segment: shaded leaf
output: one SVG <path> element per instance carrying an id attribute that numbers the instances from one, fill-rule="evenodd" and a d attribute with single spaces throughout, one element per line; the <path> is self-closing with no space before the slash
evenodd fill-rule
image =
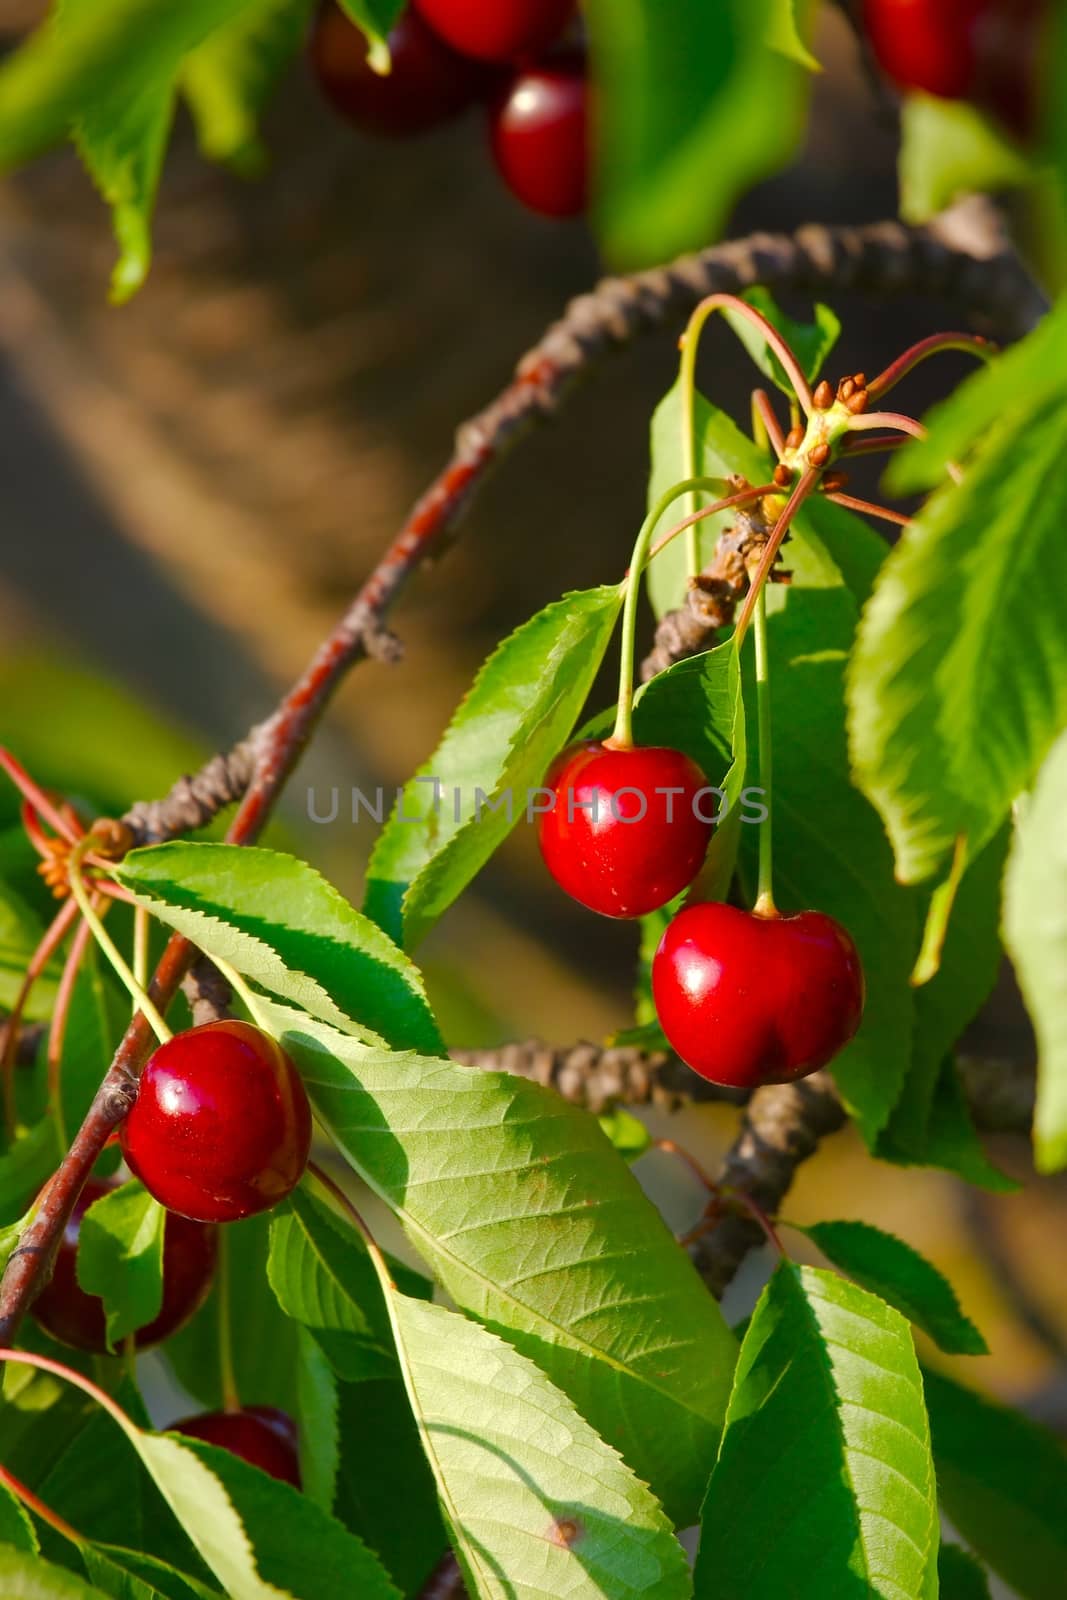
<path id="1" fill-rule="evenodd" d="M 301 1487 L 304 1493 L 325 1511 L 332 1511 L 335 1501 L 341 1442 L 338 1415 L 338 1381 L 335 1371 L 313 1336 L 304 1326 L 298 1332 L 298 1361 L 297 1382 Z"/>
<path id="2" fill-rule="evenodd" d="M 44 924 L 32 906 L 9 884 L 0 880 L 0 1007 L 10 1010 L 20 990 L 27 966 L 45 930 Z M 54 958 L 34 986 L 24 1010 L 25 1019 L 35 1021 L 51 1015 L 60 967 Z"/>
<path id="3" fill-rule="evenodd" d="M 950 1543 L 942 1543 L 938 1557 L 938 1572 L 940 1588 L 940 1600 L 990 1600 L 990 1591 L 986 1574 L 977 1559 L 961 1547 Z"/>
<path id="4" fill-rule="evenodd" d="M 705 1503 L 694 1584 L 698 1600 L 777 1600 L 795 1590 L 801 1573 L 804 1592 L 829 1600 L 875 1595 L 891 1600 L 921 1595 L 937 1548 L 938 1528 L 933 1467 L 921 1379 L 908 1325 L 891 1307 L 831 1273 L 782 1261 L 760 1299 L 742 1344 L 724 1437 Z M 803 1472 L 803 1493 L 797 1493 L 797 1474 Z"/>
<path id="5" fill-rule="evenodd" d="M 150 1323 L 160 1314 L 163 1298 L 163 1249 L 166 1212 L 135 1178 L 96 1200 L 84 1213 L 79 1233 L 76 1269 L 78 1285 L 86 1292 L 103 1300 L 109 1345 L 113 1350 L 125 1336 Z"/>
<path id="6" fill-rule="evenodd" d="M 40 1555 L 0 1545 L 0 1591 L 6 1600 L 108 1600 L 108 1596 L 67 1570 L 43 1561 Z"/>
<path id="7" fill-rule="evenodd" d="M 60 1106 L 64 1143 L 68 1143 L 79 1127 L 110 1065 L 116 1047 L 129 1020 L 129 1004 L 118 992 L 114 983 L 102 970 L 94 945 L 85 952 L 72 995 L 59 1066 Z"/>
<path id="8" fill-rule="evenodd" d="M 114 1545 L 85 1544 L 80 1551 L 88 1578 L 114 1600 L 223 1600 L 218 1589 L 209 1588 L 198 1580 L 145 1552 Z"/>
<path id="9" fill-rule="evenodd" d="M 781 310 L 768 290 L 759 287 L 746 291 L 742 298 L 757 309 L 781 333 L 792 348 L 807 379 L 812 382 L 820 375 L 825 360 L 837 343 L 841 330 L 840 320 L 828 306 L 815 304 L 813 323 L 799 323 Z M 737 312 L 727 310 L 726 319 L 748 351 L 759 370 L 785 394 L 792 397 L 795 391 L 778 357 L 752 322 Z"/>
<path id="10" fill-rule="evenodd" d="M 988 118 L 964 100 L 944 100 L 916 92 L 904 97 L 901 112 L 901 143 L 899 160 L 900 212 L 906 222 L 924 224 L 965 195 L 994 192 L 1027 184 L 1036 172 L 1019 148 L 1011 143 Z"/>
<path id="11" fill-rule="evenodd" d="M 529 806 L 529 798 L 572 731 L 607 648 L 624 599 L 621 586 L 606 586 L 569 595 L 544 609 L 502 642 L 483 666 L 433 755 L 403 790 L 397 806 L 378 839 L 368 868 L 366 911 L 400 943 L 411 949 L 476 875 Z"/>
<path id="12" fill-rule="evenodd" d="M 54 1123 L 51 1118 L 44 1118 L 28 1129 L 20 1130 L 16 1138 L 0 1156 L 0 1217 L 19 1217 L 58 1164 L 61 1155 Z"/>
<path id="13" fill-rule="evenodd" d="M 988 1354 L 986 1341 L 970 1319 L 963 1313 L 954 1290 L 944 1275 L 909 1244 L 889 1233 L 859 1221 L 828 1221 L 808 1225 L 802 1230 L 835 1265 L 863 1287 L 895 1307 L 948 1353 L 973 1355 Z"/>
<path id="14" fill-rule="evenodd" d="M 288 64 L 300 49 L 314 0 L 249 0 L 233 19 L 218 29 L 184 59 L 179 83 L 195 119 L 201 151 L 210 159 L 226 163 L 241 174 L 252 175 L 262 168 L 266 156 L 258 132 L 259 116 Z"/>
<path id="15" fill-rule="evenodd" d="M 39 1551 L 39 1545 L 32 1521 L 20 1502 L 4 1484 L 0 1483 L 0 1546 L 12 1546 L 31 1555 Z"/>

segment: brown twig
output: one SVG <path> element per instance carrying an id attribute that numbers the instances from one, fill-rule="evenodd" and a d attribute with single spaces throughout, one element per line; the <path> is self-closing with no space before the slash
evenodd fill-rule
<path id="1" fill-rule="evenodd" d="M 418 1600 L 466 1600 L 467 1593 L 458 1563 L 454 1555 L 448 1553 L 433 1570 L 420 1592 Z"/>
<path id="2" fill-rule="evenodd" d="M 714 293 L 742 291 L 757 284 L 820 293 L 829 289 L 950 296 L 962 308 L 991 318 L 1008 338 L 1024 330 L 1034 298 L 1033 284 L 1010 246 L 979 259 L 940 240 L 934 231 L 891 222 L 852 228 L 806 227 L 791 235 L 760 235 L 723 244 L 654 271 L 608 280 L 577 300 L 520 363 L 514 379 L 498 399 L 460 430 L 452 459 L 422 499 L 341 620 L 271 717 L 227 755 L 215 757 L 200 774 L 184 779 L 163 801 L 134 807 L 124 819 L 135 841 L 149 842 L 196 829 L 240 796 L 240 805 L 227 837 L 236 844 L 256 839 L 344 672 L 364 656 L 395 660 L 400 647 L 385 625 L 392 606 L 416 569 L 440 552 L 487 473 L 535 422 L 553 416 L 576 380 L 605 354 Z M 152 1034 L 140 1013 L 133 1019 L 75 1140 L 49 1185 L 0 1282 L 0 1343 L 11 1343 L 26 1307 L 47 1278 L 56 1244 L 96 1157 L 136 1096 L 137 1077 L 153 1045 Z M 195 954 L 187 941 L 175 934 L 169 941 L 148 991 L 158 1009 L 167 1009 Z"/>

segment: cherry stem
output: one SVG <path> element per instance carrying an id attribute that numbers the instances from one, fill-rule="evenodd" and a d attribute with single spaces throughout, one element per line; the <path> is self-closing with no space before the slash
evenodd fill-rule
<path id="1" fill-rule="evenodd" d="M 820 469 L 810 468 L 795 486 L 767 541 L 759 564 L 751 580 L 749 591 L 738 617 L 734 635 L 739 647 L 750 622 L 761 590 L 773 567 L 779 549 L 798 510 L 815 489 L 819 481 Z"/>
<path id="2" fill-rule="evenodd" d="M 747 1192 L 736 1186 L 719 1183 L 712 1179 L 693 1155 L 671 1139 L 663 1138 L 655 1140 L 653 1147 L 682 1161 L 715 1201 L 739 1204 L 754 1217 L 771 1243 L 781 1256 L 786 1256 L 786 1251 L 769 1216 Z M 683 1243 L 707 1231 L 707 1227 L 701 1227 L 682 1239 Z"/>
<path id="3" fill-rule="evenodd" d="M 763 389 L 756 389 L 752 395 L 753 432 L 757 443 L 772 448 L 779 461 L 785 450 L 785 437 L 773 408 L 770 396 Z"/>
<path id="4" fill-rule="evenodd" d="M 18 761 L 6 748 L 0 747 L 0 767 L 12 780 L 40 817 L 48 821 L 58 835 L 74 846 L 82 836 L 82 831 L 57 809 L 47 794 L 30 776 Z"/>
<path id="5" fill-rule="evenodd" d="M 626 579 L 621 636 L 621 656 L 617 716 L 610 743 L 616 749 L 632 749 L 633 675 L 638 604 L 641 577 L 652 556 L 692 523 L 768 491 L 746 489 L 690 514 L 673 528 L 652 548 L 652 538 L 659 523 L 673 502 L 696 489 L 719 491 L 727 484 L 723 479 L 697 477 L 681 481 L 661 496 L 642 523 L 634 548 Z"/>
<path id="6" fill-rule="evenodd" d="M 167 1042 L 174 1036 L 151 998 L 138 982 L 122 955 L 108 934 L 92 904 L 81 870 L 83 857 L 89 852 L 91 836 L 87 836 L 72 849 L 69 861 L 69 879 L 71 892 L 98 945 L 135 1002 L 136 1008 L 146 1019 L 161 1044 Z"/>
<path id="7" fill-rule="evenodd" d="M 745 505 L 765 496 L 780 493 L 778 486 L 772 482 L 743 490 L 690 514 L 673 526 L 656 541 L 649 551 L 645 565 L 646 569 L 660 552 L 691 524 L 735 507 Z"/>
<path id="8" fill-rule="evenodd" d="M 382 1253 L 368 1225 L 353 1201 L 334 1179 L 317 1163 L 309 1160 L 305 1169 L 343 1211 L 361 1236 L 385 1289 L 392 1290 L 396 1287 Z"/>
<path id="9" fill-rule="evenodd" d="M 231 1254 L 228 1228 L 223 1226 L 218 1229 L 218 1268 L 216 1280 L 216 1291 L 218 1298 L 218 1351 L 220 1386 L 224 1412 L 234 1413 L 242 1409 L 236 1380 L 233 1349 L 231 1303 Z"/>
<path id="10" fill-rule="evenodd" d="M 913 519 L 907 515 L 851 495 L 837 492 L 825 494 L 825 498 L 840 506 L 904 527 L 910 526 Z"/>
<path id="11" fill-rule="evenodd" d="M 0 1348 L 0 1364 L 7 1362 L 17 1365 L 25 1365 L 57 1376 L 72 1384 L 100 1405 L 119 1425 L 129 1439 L 133 1440 L 139 1433 L 139 1429 L 110 1395 L 105 1390 L 81 1373 L 52 1358 L 25 1350 L 9 1348 Z"/>
<path id="12" fill-rule="evenodd" d="M 812 392 L 797 357 L 786 340 L 767 318 L 742 298 L 728 293 L 715 293 L 701 301 L 692 314 L 683 337 L 683 351 L 688 343 L 697 344 L 708 317 L 715 311 L 734 312 L 755 326 L 778 357 L 789 378 L 804 414 L 810 416 L 814 407 Z"/>
<path id="13" fill-rule="evenodd" d="M 937 353 L 956 351 L 971 354 L 988 363 L 998 354 L 997 346 L 981 336 L 953 332 L 932 335 L 914 344 L 892 363 L 867 386 L 871 401 L 879 400 L 923 361 Z"/>
<path id="14" fill-rule="evenodd" d="M 754 909 L 760 916 L 775 916 L 776 910 L 773 895 L 773 796 L 772 713 L 770 695 L 768 636 L 766 609 L 766 586 L 761 584 L 758 591 L 754 613 L 754 626 L 759 778 L 766 815 L 760 827 L 758 865 L 757 897 Z"/>
<path id="15" fill-rule="evenodd" d="M 49 1103 L 56 1126 L 61 1150 L 68 1144 L 67 1132 L 64 1121 L 61 1094 L 61 1067 L 63 1050 L 71 1004 L 77 977 L 91 939 L 92 931 L 88 923 L 82 920 L 74 933 L 58 986 L 48 1038 L 46 1065 Z"/>
<path id="16" fill-rule="evenodd" d="M 4 1486 L 28 1509 L 62 1536 L 79 1547 L 84 1546 L 87 1542 L 83 1536 L 39 1498 L 34 1492 L 6 1468 L 0 1465 L 0 1483 Z"/>
<path id="17" fill-rule="evenodd" d="M 928 430 L 922 423 L 906 414 L 876 411 L 862 414 L 851 419 L 849 426 L 850 430 L 869 431 L 879 428 L 889 428 L 918 439 L 928 438 Z M 956 462 L 948 461 L 946 465 L 946 471 L 953 481 L 958 483 L 962 481 L 962 470 Z"/>
<path id="18" fill-rule="evenodd" d="M 78 916 L 78 907 L 69 899 L 62 907 L 46 931 L 30 959 L 21 986 L 6 1020 L 2 1061 L 5 1122 L 8 1134 L 13 1137 L 17 1126 L 17 1109 L 15 1103 L 14 1073 L 18 1034 L 23 1012 L 35 984 Z"/>
<path id="19" fill-rule="evenodd" d="M 871 437 L 861 437 L 850 432 L 841 442 L 839 447 L 841 452 L 851 457 L 881 453 L 886 453 L 900 449 L 907 441 L 905 437 L 895 434 L 878 435 Z"/>
<path id="20" fill-rule="evenodd" d="M 259 1009 L 258 998 L 243 978 L 229 962 L 215 954 L 210 957 L 211 962 L 244 1004 L 249 1013 L 259 1026 L 263 1026 Z"/>
<path id="21" fill-rule="evenodd" d="M 725 1185 L 720 1187 L 719 1191 L 724 1198 L 735 1201 L 748 1211 L 761 1228 L 768 1241 L 781 1257 L 787 1257 L 786 1249 L 771 1219 L 763 1209 L 746 1191 L 739 1187 Z"/>

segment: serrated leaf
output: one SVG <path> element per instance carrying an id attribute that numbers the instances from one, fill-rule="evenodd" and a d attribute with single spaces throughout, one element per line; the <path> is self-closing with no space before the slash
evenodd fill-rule
<path id="1" fill-rule="evenodd" d="M 977 1355 L 989 1353 L 986 1341 L 970 1319 L 963 1313 L 953 1287 L 938 1269 L 909 1244 L 889 1233 L 860 1221 L 827 1221 L 808 1225 L 802 1230 L 834 1264 L 856 1282 L 897 1309 L 948 1353 Z"/>
<path id="2" fill-rule="evenodd" d="M 987 1578 L 983 1568 L 976 1558 L 959 1546 L 951 1543 L 942 1543 L 938 1557 L 938 1572 L 940 1591 L 940 1600 L 990 1600 L 990 1591 Z"/>
<path id="3" fill-rule="evenodd" d="M 375 847 L 368 871 L 366 910 L 398 942 L 411 949 L 475 876 L 529 806 L 528 798 L 572 731 L 603 658 L 622 605 L 623 589 L 617 585 L 567 595 L 537 614 L 502 643 L 483 666 L 435 752 L 405 788 Z"/>
<path id="4" fill-rule="evenodd" d="M 219 955 L 261 985 L 335 1026 L 355 1029 L 399 1047 L 433 1051 L 442 1045 L 419 972 L 373 921 L 361 914 L 313 868 L 291 856 L 273 850 L 211 843 L 170 843 L 131 852 L 115 873 L 150 911 L 187 936 L 208 955 Z"/>
<path id="5" fill-rule="evenodd" d="M 478 1600 L 511 1600 L 519 1589 L 530 1600 L 621 1600 L 654 1594 L 658 1600 L 683 1600 L 692 1593 L 685 1555 L 657 1501 L 537 1366 L 494 1334 L 446 1309 L 389 1293 L 389 1306 L 410 1400 L 471 1593 Z"/>
<path id="6" fill-rule="evenodd" d="M 994 192 L 1027 184 L 1035 176 L 1035 169 L 1018 147 L 1009 142 L 981 112 L 963 100 L 942 100 L 918 92 L 905 96 L 901 112 L 901 141 L 899 161 L 900 211 L 905 221 L 918 225 L 927 222 L 965 195 Z"/>
<path id="7" fill-rule="evenodd" d="M 108 1596 L 67 1570 L 43 1561 L 39 1554 L 33 1554 L 7 1546 L 0 1546 L 0 1591 L 6 1600 L 108 1600 Z"/>
<path id="8" fill-rule="evenodd" d="M 698 1600 L 777 1600 L 796 1589 L 801 1573 L 804 1593 L 834 1600 L 862 1593 L 897 1600 L 921 1594 L 937 1548 L 938 1528 L 933 1467 L 921 1379 L 908 1325 L 894 1309 L 831 1273 L 782 1261 L 760 1299 L 742 1345 L 724 1436 L 705 1502 L 694 1583 Z M 797 1472 L 803 1473 L 803 1492 L 797 1493 Z"/>
<path id="9" fill-rule="evenodd" d="M 530 1081 L 409 1055 L 382 1053 L 276 1007 L 270 1024 L 300 1067 L 318 1117 L 359 1175 L 398 1213 L 413 1243 L 456 1302 L 502 1333 L 541 1366 L 659 1496 L 680 1523 L 693 1518 L 720 1425 L 736 1348 L 719 1310 L 623 1161 L 613 1151 L 593 1118 Z"/>
<path id="10" fill-rule="evenodd" d="M 840 320 L 830 307 L 820 304 L 814 305 L 814 323 L 799 323 L 781 310 L 768 290 L 758 287 L 746 291 L 742 298 L 760 312 L 785 338 L 792 348 L 807 379 L 812 382 L 819 376 L 825 361 L 837 342 L 841 331 Z M 727 310 L 726 319 L 749 353 L 758 369 L 784 393 L 792 398 L 795 390 L 779 359 L 757 327 L 740 313 Z"/>
<path id="11" fill-rule="evenodd" d="M 388 36 L 403 10 L 405 0 L 338 0 L 341 8 L 364 34 L 370 47 L 368 59 L 374 70 L 383 73 L 389 71 L 390 61 Z"/>
<path id="12" fill-rule="evenodd" d="M 88 1578 L 114 1600 L 224 1600 L 217 1589 L 209 1588 L 198 1580 L 145 1552 L 114 1545 L 86 1544 L 79 1548 Z"/>
<path id="13" fill-rule="evenodd" d="M 338 1412 L 338 1381 L 335 1371 L 313 1336 L 304 1326 L 298 1332 L 298 1360 L 297 1381 L 301 1482 L 303 1492 L 326 1512 L 334 1508 L 341 1445 Z"/>
<path id="14" fill-rule="evenodd" d="M 179 84 L 194 117 L 201 151 L 207 158 L 225 163 L 242 175 L 255 175 L 266 160 L 258 129 L 260 114 L 288 64 L 300 49 L 314 0 L 250 0 L 230 22 L 218 29 L 184 59 Z"/>
<path id="15" fill-rule="evenodd" d="M 1066 508 L 1060 446 L 1067 409 L 1062 394 L 1033 407 L 1019 403 L 994 427 L 960 483 L 938 491 L 904 534 L 886 562 L 859 631 L 849 684 L 851 746 L 858 780 L 881 813 L 892 840 L 901 881 L 918 883 L 942 868 L 962 837 L 972 860 L 1002 824 L 1015 797 L 1030 784 L 1067 713 L 1067 646 L 1062 625 L 1062 594 L 1067 591 L 1067 548 L 1061 536 Z"/>
<path id="16" fill-rule="evenodd" d="M 0 1483 L 0 1547 L 9 1546 L 33 1555 L 39 1551 L 39 1545 L 32 1521 L 20 1502 L 4 1484 Z"/>
<path id="17" fill-rule="evenodd" d="M 81 1223 L 76 1261 L 78 1286 L 103 1300 L 109 1345 L 113 1350 L 126 1336 L 156 1320 L 163 1302 L 163 1249 L 166 1212 L 135 1178 L 99 1198 L 86 1210 Z"/>
<path id="18" fill-rule="evenodd" d="M 61 1155 L 54 1122 L 49 1118 L 44 1118 L 28 1129 L 20 1130 L 15 1139 L 0 1156 L 0 1217 L 19 1216 L 57 1166 Z"/>
<path id="19" fill-rule="evenodd" d="M 1056 1435 L 938 1373 L 926 1370 L 924 1376 L 940 1496 L 948 1517 L 965 1540 L 1023 1600 L 1062 1600 L 1063 1574 L 1067 1567 L 1067 1454 Z"/>
<path id="20" fill-rule="evenodd" d="M 1067 735 L 1064 731 L 1053 746 L 1017 826 L 1007 878 L 1004 909 L 1005 937 L 1038 1039 L 1038 1079 L 1034 1131 L 1036 1161 L 1040 1171 L 1053 1172 L 1067 1164 L 1067 832 L 1063 826 L 1067 810 Z"/>
<path id="21" fill-rule="evenodd" d="M 721 230 L 738 195 L 752 182 L 785 164 L 801 137 L 809 74 L 775 50 L 767 38 L 772 16 L 771 0 L 673 0 L 670 27 L 663 27 L 661 0 L 593 0 L 585 6 L 598 102 L 599 162 L 595 218 L 603 247 L 614 263 L 628 267 L 654 264 L 706 243 Z"/>

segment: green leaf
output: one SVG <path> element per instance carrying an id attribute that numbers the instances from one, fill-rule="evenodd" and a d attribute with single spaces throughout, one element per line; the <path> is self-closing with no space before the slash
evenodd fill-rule
<path id="1" fill-rule="evenodd" d="M 257 130 L 260 114 L 293 56 L 299 51 L 312 9 L 312 0 L 251 0 L 229 23 L 215 31 L 185 59 L 179 81 L 196 123 L 201 151 L 209 159 L 226 163 L 241 175 L 253 175 L 261 170 L 267 158 Z"/>
<path id="2" fill-rule="evenodd" d="M 113 1545 L 99 1544 L 85 1544 L 80 1550 L 88 1578 L 114 1600 L 221 1600 L 218 1590 L 206 1586 L 198 1580 L 145 1552 Z"/>
<path id="3" fill-rule="evenodd" d="M 736 1347 L 719 1310 L 624 1162 L 614 1153 L 594 1119 L 533 1082 L 414 1056 L 379 1052 L 278 1008 L 272 1026 L 302 1071 L 317 1116 L 357 1172 L 401 1218 L 410 1238 L 454 1300 L 529 1354 L 660 1496 L 680 1523 L 694 1516 L 721 1422 Z"/>
<path id="4" fill-rule="evenodd" d="M 16 1217 L 20 1215 L 58 1164 L 61 1155 L 54 1122 L 49 1118 L 44 1118 L 29 1129 L 21 1131 L 0 1157 L 0 1217 Z"/>
<path id="5" fill-rule="evenodd" d="M 768 41 L 774 49 L 811 71 L 822 71 L 820 64 L 808 47 L 805 39 L 811 36 L 815 15 L 815 6 L 812 0 L 773 0 L 768 31 Z"/>
<path id="6" fill-rule="evenodd" d="M 669 28 L 662 25 L 661 0 L 592 0 L 586 7 L 598 104 L 599 153 L 597 224 L 604 250 L 616 263 L 626 267 L 650 265 L 706 243 L 721 230 L 737 197 L 753 182 L 785 164 L 797 146 L 803 123 L 809 74 L 777 51 L 767 39 L 773 15 L 771 0 L 674 0 Z"/>
<path id="7" fill-rule="evenodd" d="M 782 1261 L 760 1299 L 742 1345 L 722 1445 L 708 1488 L 695 1574 L 697 1600 L 776 1600 L 798 1590 L 824 1599 L 865 1594 L 896 1600 L 921 1594 L 938 1545 L 934 1476 L 922 1384 L 908 1325 L 895 1310 L 834 1274 Z"/>
<path id="8" fill-rule="evenodd" d="M 0 1591 L 6 1600 L 108 1600 L 108 1596 L 67 1570 L 44 1562 L 38 1554 L 33 1554 L 7 1546 L 0 1546 Z"/>
<path id="9" fill-rule="evenodd" d="M 859 1221 L 829 1221 L 808 1225 L 802 1230 L 834 1264 L 856 1282 L 897 1309 L 947 1353 L 977 1355 L 989 1353 L 986 1341 L 970 1319 L 964 1315 L 952 1286 L 942 1273 L 906 1242 L 889 1233 Z"/>
<path id="10" fill-rule="evenodd" d="M 745 292 L 742 298 L 760 312 L 785 338 L 792 348 L 809 382 L 813 382 L 821 372 L 825 361 L 837 342 L 841 331 L 841 321 L 829 307 L 819 304 L 814 307 L 814 322 L 810 324 L 797 322 L 781 310 L 768 290 L 758 287 Z M 726 319 L 751 356 L 758 369 L 784 393 L 792 398 L 795 390 L 779 359 L 758 329 L 740 313 L 727 310 Z"/>
<path id="11" fill-rule="evenodd" d="M 858 779 L 886 821 L 902 882 L 917 883 L 942 868 L 962 837 L 972 859 L 1001 826 L 1013 801 L 1032 781 L 1055 735 L 1067 720 L 1067 655 L 1060 600 L 1067 587 L 1067 547 L 1061 534 L 1067 507 L 1060 447 L 1067 411 L 1063 394 L 1033 406 L 1019 403 L 993 427 L 962 482 L 937 491 L 891 553 L 864 615 L 850 674 L 851 745 Z"/>
<path id="12" fill-rule="evenodd" d="M 940 1495 L 946 1513 L 965 1540 L 1023 1600 L 1062 1600 L 1063 1574 L 1067 1567 L 1067 1457 L 1060 1439 L 1014 1411 L 993 1403 L 941 1374 L 925 1370 L 924 1376 Z"/>
<path id="13" fill-rule="evenodd" d="M 523 813 L 529 810 L 528 798 L 571 733 L 605 653 L 623 601 L 622 587 L 607 586 L 570 595 L 544 609 L 505 640 L 485 663 L 434 754 L 408 784 L 376 844 L 368 872 L 366 911 L 400 943 L 411 949 L 477 874 Z"/>
<path id="14" fill-rule="evenodd" d="M 233 1347 L 240 1352 L 240 1390 L 243 1403 L 273 1405 L 294 1414 L 297 1410 L 298 1325 L 281 1310 L 267 1277 L 271 1217 L 263 1215 L 225 1226 L 225 1265 Z M 204 1305 L 189 1324 L 166 1341 L 165 1356 L 183 1387 L 207 1409 L 218 1409 L 223 1403 L 218 1363 L 219 1288 L 217 1279 Z"/>
<path id="15" fill-rule="evenodd" d="M 938 1557 L 938 1572 L 940 1591 L 940 1600 L 991 1600 L 989 1586 L 984 1570 L 976 1558 L 959 1546 L 951 1543 L 942 1543 Z"/>
<path id="16" fill-rule="evenodd" d="M 20 990 L 28 963 L 45 931 L 44 925 L 36 912 L 11 885 L 0 881 L 0 1007 L 10 1011 Z M 34 986 L 23 1012 L 27 1020 L 39 1020 L 51 1015 L 61 965 L 53 959 Z"/>
<path id="17" fill-rule="evenodd" d="M 370 47 L 368 60 L 377 72 L 387 72 L 390 64 L 388 36 L 403 10 L 405 0 L 337 0 L 342 9 L 364 34 Z"/>
<path id="18" fill-rule="evenodd" d="M 616 1151 L 630 1163 L 650 1148 L 653 1142 L 651 1133 L 640 1120 L 622 1107 L 617 1107 L 610 1112 L 599 1116 L 598 1123 Z"/>
<path id="19" fill-rule="evenodd" d="M 31 1216 L 27 1213 L 16 1221 L 0 1228 L 0 1274 L 1 1276 L 11 1255 L 17 1246 L 19 1237 L 23 1229 L 28 1223 Z"/>
<path id="20" fill-rule="evenodd" d="M 10 1546 L 33 1555 L 39 1551 L 39 1545 L 32 1521 L 20 1502 L 5 1485 L 0 1484 L 0 1547 Z"/>
<path id="21" fill-rule="evenodd" d="M 66 1146 L 80 1126 L 109 1067 L 116 1047 L 129 1020 L 129 1002 L 122 997 L 108 975 L 102 969 L 94 945 L 85 954 L 73 989 L 59 1064 L 61 1136 Z"/>
<path id="22" fill-rule="evenodd" d="M 925 1147 L 926 1163 L 955 1173 L 968 1182 L 995 1192 L 1008 1193 L 1018 1191 L 1020 1184 L 999 1170 L 988 1158 L 973 1122 L 954 1058 L 946 1057 L 941 1067 L 930 1108 Z"/>
<path id="23" fill-rule="evenodd" d="M 154 1321 L 163 1306 L 163 1248 L 166 1213 L 138 1180 L 131 1180 L 92 1203 L 82 1219 L 76 1263 L 77 1281 L 85 1292 L 103 1299 L 109 1347 L 113 1349 L 128 1335 Z"/>
<path id="24" fill-rule="evenodd" d="M 992 122 L 964 100 L 946 101 L 915 92 L 904 97 L 901 114 L 901 143 L 899 161 L 900 213 L 910 224 L 924 224 L 965 195 L 994 192 L 1023 185 L 1033 180 L 1035 170 L 1018 147 L 1001 134 Z"/>
<path id="25" fill-rule="evenodd" d="M 219 955 L 264 987 L 338 1027 L 356 1029 L 401 1048 L 435 1051 L 441 1044 L 418 970 L 374 923 L 359 912 L 313 868 L 291 856 L 271 850 L 212 843 L 170 843 L 132 852 L 115 873 L 153 913 L 184 934 L 209 955 Z"/>
<path id="26" fill-rule="evenodd" d="M 478 1600 L 512 1600 L 518 1590 L 530 1600 L 616 1600 L 654 1594 L 658 1600 L 682 1600 L 691 1593 L 686 1557 L 657 1501 L 536 1365 L 494 1334 L 445 1309 L 390 1292 L 389 1305 L 409 1397 L 469 1587 Z"/>
<path id="27" fill-rule="evenodd" d="M 1067 809 L 1067 735 L 1064 731 L 1053 746 L 1017 828 L 1007 880 L 1005 902 L 1005 937 L 1038 1039 L 1038 1086 L 1034 1131 L 1036 1162 L 1041 1171 L 1053 1172 L 1067 1164 L 1067 834 L 1063 825 Z"/>
<path id="28" fill-rule="evenodd" d="M 338 1412 L 338 1380 L 334 1369 L 314 1337 L 304 1326 L 298 1330 L 298 1360 L 297 1383 L 301 1480 L 303 1492 L 325 1511 L 332 1511 L 334 1506 L 341 1445 Z"/>

